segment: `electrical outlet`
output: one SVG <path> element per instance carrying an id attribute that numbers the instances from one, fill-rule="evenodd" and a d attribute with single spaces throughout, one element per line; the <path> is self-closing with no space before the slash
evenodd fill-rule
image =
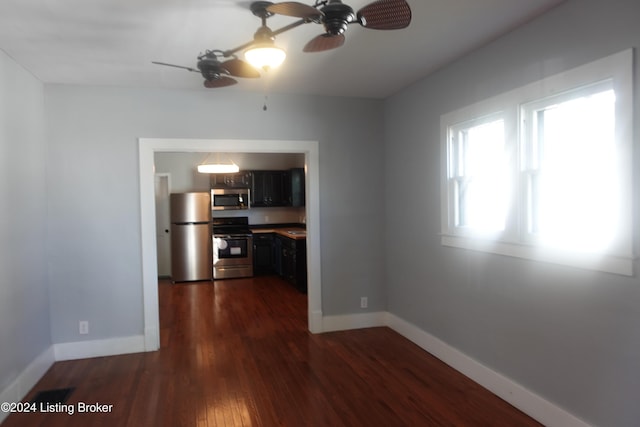
<path id="1" fill-rule="evenodd" d="M 267 215 L 265 215 L 264 220 L 265 223 L 269 223 L 270 217 Z"/>
<path id="2" fill-rule="evenodd" d="M 83 334 L 82 335 L 90 333 L 89 332 L 89 322 L 87 321 L 80 321 L 79 324 L 79 334 Z"/>
<path id="3" fill-rule="evenodd" d="M 360 306 L 362 308 L 367 308 L 368 306 L 368 298 L 366 297 L 361 297 Z"/>

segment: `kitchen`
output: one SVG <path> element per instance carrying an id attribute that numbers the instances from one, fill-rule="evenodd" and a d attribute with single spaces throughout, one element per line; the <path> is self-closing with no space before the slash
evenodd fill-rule
<path id="1" fill-rule="evenodd" d="M 158 273 L 159 277 L 171 277 L 174 283 L 245 277 L 269 274 L 277 274 L 292 284 L 301 292 L 306 293 L 307 278 L 306 265 L 305 156 L 301 153 L 193 153 L 159 152 L 154 155 L 156 178 L 156 190 Z M 201 201 L 201 218 L 189 218 L 189 221 L 203 221 L 200 225 L 178 225 L 185 199 Z M 239 173 L 199 173 L 196 166 L 213 164 L 238 165 Z M 194 235 L 178 236 L 179 232 L 200 226 L 202 231 L 199 245 L 194 245 Z M 213 240 L 204 236 L 213 232 Z M 190 245 L 179 243 L 188 240 Z M 239 194 L 240 202 L 236 203 Z"/>

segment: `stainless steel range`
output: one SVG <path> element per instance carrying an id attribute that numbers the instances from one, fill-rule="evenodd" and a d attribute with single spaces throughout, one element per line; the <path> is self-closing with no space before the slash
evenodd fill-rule
<path id="1" fill-rule="evenodd" d="M 248 217 L 213 217 L 213 279 L 219 279 L 249 277 L 253 276 L 253 237 L 248 225 Z"/>

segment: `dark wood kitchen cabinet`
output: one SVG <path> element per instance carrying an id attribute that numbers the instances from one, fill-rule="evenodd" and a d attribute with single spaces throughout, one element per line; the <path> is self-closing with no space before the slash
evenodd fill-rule
<path id="1" fill-rule="evenodd" d="M 275 237 L 273 233 L 257 233 L 253 235 L 253 243 L 254 249 L 253 253 L 254 261 L 254 274 L 258 275 L 263 274 L 268 274 L 276 271 L 276 262 L 277 258 L 276 256 Z"/>
<path id="2" fill-rule="evenodd" d="M 251 180 L 251 205 L 255 207 L 300 207 L 305 206 L 305 173 L 303 168 L 295 168 L 288 170 L 255 170 L 250 172 Z"/>
<path id="3" fill-rule="evenodd" d="M 273 207 L 290 206 L 290 194 L 291 190 L 290 179 L 290 175 L 289 171 L 252 171 L 251 204 L 254 207 Z"/>
<path id="4" fill-rule="evenodd" d="M 307 288 L 306 238 L 289 238 L 282 234 L 277 233 L 259 233 L 253 232 L 253 253 L 254 275 L 269 274 L 276 274 L 295 286 L 300 292 L 307 293 Z"/>
<path id="5" fill-rule="evenodd" d="M 303 168 L 294 168 L 289 171 L 290 179 L 290 206 L 295 207 L 300 207 L 305 206 L 305 172 Z"/>
<path id="6" fill-rule="evenodd" d="M 293 284 L 300 292 L 307 293 L 306 246 L 306 239 L 292 239 L 278 235 L 276 238 L 278 241 L 276 246 L 279 247 L 279 274 L 286 280 Z"/>
<path id="7" fill-rule="evenodd" d="M 295 168 L 288 170 L 253 170 L 230 174 L 210 174 L 210 188 L 251 188 L 251 207 L 305 207 L 305 173 L 304 168 Z"/>
<path id="8" fill-rule="evenodd" d="M 307 293 L 307 239 L 299 236 L 291 237 L 287 237 L 288 233 L 279 231 L 269 232 L 259 232 L 253 231 L 253 274 L 257 275 L 270 274 L 276 274 L 297 288 L 300 292 Z"/>

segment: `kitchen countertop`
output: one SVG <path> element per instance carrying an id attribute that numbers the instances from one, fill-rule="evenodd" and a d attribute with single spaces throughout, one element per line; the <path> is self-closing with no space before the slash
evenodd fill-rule
<path id="1" fill-rule="evenodd" d="M 306 239 L 306 231 L 304 228 L 296 227 L 285 227 L 277 228 L 279 227 L 270 228 L 266 228 L 262 227 L 258 228 L 254 228 L 250 227 L 253 234 L 257 234 L 264 233 L 272 233 L 296 240 Z"/>

